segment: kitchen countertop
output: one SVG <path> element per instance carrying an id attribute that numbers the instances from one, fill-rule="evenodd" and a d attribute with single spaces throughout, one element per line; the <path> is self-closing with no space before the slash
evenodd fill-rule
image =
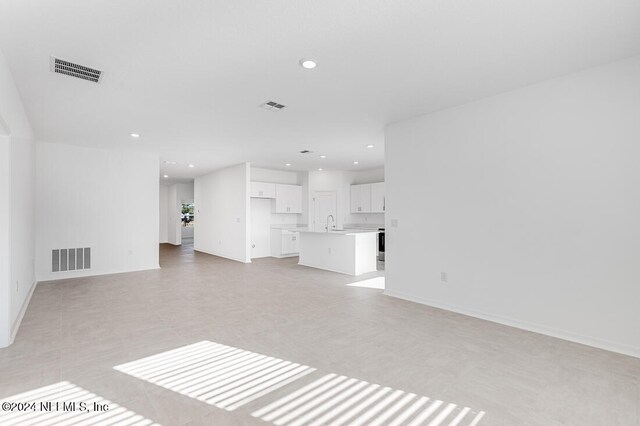
<path id="1" fill-rule="evenodd" d="M 305 229 L 309 226 L 305 225 L 291 224 L 278 224 L 276 225 L 271 225 L 271 229 L 295 230 L 301 229 Z"/>
<path id="2" fill-rule="evenodd" d="M 384 223 L 380 224 L 370 223 L 345 223 L 343 226 L 344 229 L 358 229 L 373 230 L 377 230 L 380 228 L 384 228 L 385 224 Z"/>
<path id="3" fill-rule="evenodd" d="M 304 233 L 320 234 L 331 235 L 349 235 L 369 233 L 378 233 L 378 230 L 354 229 L 349 229 L 333 230 L 329 232 L 323 231 L 319 231 L 311 230 L 308 228 L 301 228 L 296 230 L 297 232 Z"/>

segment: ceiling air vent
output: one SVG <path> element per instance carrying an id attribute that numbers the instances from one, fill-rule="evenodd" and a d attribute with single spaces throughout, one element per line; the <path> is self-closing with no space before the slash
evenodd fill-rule
<path id="1" fill-rule="evenodd" d="M 262 108 L 276 112 L 282 110 L 286 106 L 272 101 L 268 101 L 260 105 Z"/>
<path id="2" fill-rule="evenodd" d="M 100 83 L 103 73 L 103 71 L 73 63 L 51 56 L 50 59 L 50 68 L 52 72 L 63 74 L 97 83 Z"/>

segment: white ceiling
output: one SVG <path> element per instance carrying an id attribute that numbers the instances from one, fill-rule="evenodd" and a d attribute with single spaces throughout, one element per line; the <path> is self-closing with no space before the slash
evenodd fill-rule
<path id="1" fill-rule="evenodd" d="M 160 153 L 161 159 L 179 162 L 161 169 L 177 181 L 223 166 L 245 161 L 264 167 L 284 169 L 284 162 L 293 163 L 292 169 L 366 169 L 384 164 L 384 126 L 388 123 L 481 98 L 539 81 L 640 53 L 640 0 L 405 0 L 269 0 L 90 0 L 1 0 L 0 5 L 0 45 L 10 65 L 36 135 L 42 141 Z M 101 85 L 50 73 L 49 55 L 105 70 Z M 257 107 L 269 99 L 288 106 L 277 114 Z M 302 70 L 297 61 L 311 57 L 319 63 L 315 70 Z M 127 134 L 137 132 L 143 136 L 134 142 Z M 304 156 L 296 152 L 309 148 L 315 154 Z"/>

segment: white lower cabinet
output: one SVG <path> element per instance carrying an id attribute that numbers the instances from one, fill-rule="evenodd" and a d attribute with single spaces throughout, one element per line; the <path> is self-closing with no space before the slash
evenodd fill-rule
<path id="1" fill-rule="evenodd" d="M 278 258 L 298 255 L 299 249 L 299 234 L 298 232 L 285 229 L 272 229 L 271 234 L 271 255 Z"/>
<path id="2" fill-rule="evenodd" d="M 289 254 L 296 254 L 299 252 L 298 247 L 298 233 L 291 234 L 282 234 L 282 255 Z"/>

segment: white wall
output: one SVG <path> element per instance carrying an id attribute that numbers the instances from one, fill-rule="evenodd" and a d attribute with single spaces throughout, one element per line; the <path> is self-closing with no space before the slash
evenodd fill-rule
<path id="1" fill-rule="evenodd" d="M 302 185 L 302 173 L 290 171 L 285 171 L 251 167 L 251 173 L 250 177 L 251 181 L 297 185 Z"/>
<path id="2" fill-rule="evenodd" d="M 159 187 L 158 183 L 159 165 L 158 157 L 146 154 L 88 148 L 60 144 L 38 143 L 37 148 L 37 235 L 36 272 L 39 280 L 45 280 L 158 268 L 159 218 Z M 92 268 L 88 270 L 51 273 L 51 252 L 53 248 L 92 247 Z"/>
<path id="3" fill-rule="evenodd" d="M 13 136 L 22 138 L 33 139 L 34 135 L 16 87 L 10 70 L 3 53 L 0 50 L 0 134 L 8 134 Z"/>
<path id="4" fill-rule="evenodd" d="M 0 235 L 0 347 L 5 347 L 12 343 L 35 285 L 34 261 L 35 241 L 35 232 L 34 213 L 36 209 L 34 184 L 35 162 L 33 133 L 4 56 L 0 51 Z"/>
<path id="5" fill-rule="evenodd" d="M 195 179 L 195 193 L 194 202 L 196 210 L 197 223 L 194 235 L 194 246 L 195 250 L 248 263 L 250 262 L 250 211 L 249 204 L 250 166 L 248 162 L 219 170 L 209 174 Z"/>
<path id="6" fill-rule="evenodd" d="M 175 184 L 178 190 L 178 196 L 180 204 L 185 203 L 194 203 L 194 183 L 192 182 L 190 183 Z"/>
<path id="7" fill-rule="evenodd" d="M 384 173 L 384 167 L 377 168 L 359 171 L 353 172 L 349 172 L 348 184 L 362 184 L 371 183 L 384 182 L 385 178 Z"/>
<path id="8" fill-rule="evenodd" d="M 167 206 L 168 210 L 168 243 L 175 245 L 181 245 L 181 206 L 179 188 L 177 185 L 170 185 L 168 192 L 168 202 Z"/>
<path id="9" fill-rule="evenodd" d="M 8 346 L 11 342 L 11 332 L 12 322 L 10 319 L 11 303 L 10 281 L 11 277 L 10 273 L 11 233 L 11 221 L 10 196 L 11 192 L 10 155 L 10 136 L 0 134 L 0 347 Z"/>
<path id="10" fill-rule="evenodd" d="M 388 294 L 640 357 L 640 204 L 639 200 L 640 176 L 640 56 L 620 62 L 589 70 L 389 126 L 386 133 L 387 243 L 386 282 Z M 448 272 L 448 283 L 441 283 L 441 271 Z"/>
<path id="11" fill-rule="evenodd" d="M 36 282 L 35 271 L 35 214 L 36 210 L 35 189 L 35 145 L 34 140 L 12 137 L 11 150 L 11 201 L 10 205 L 11 213 L 10 225 L 11 229 L 11 278 L 10 282 L 11 304 L 10 318 L 13 322 L 12 327 L 12 334 L 15 335 L 17 326 L 15 322 L 22 313 L 28 298 Z"/>
<path id="12" fill-rule="evenodd" d="M 159 243 L 168 243 L 169 227 L 169 186 L 160 184 L 159 189 Z"/>

